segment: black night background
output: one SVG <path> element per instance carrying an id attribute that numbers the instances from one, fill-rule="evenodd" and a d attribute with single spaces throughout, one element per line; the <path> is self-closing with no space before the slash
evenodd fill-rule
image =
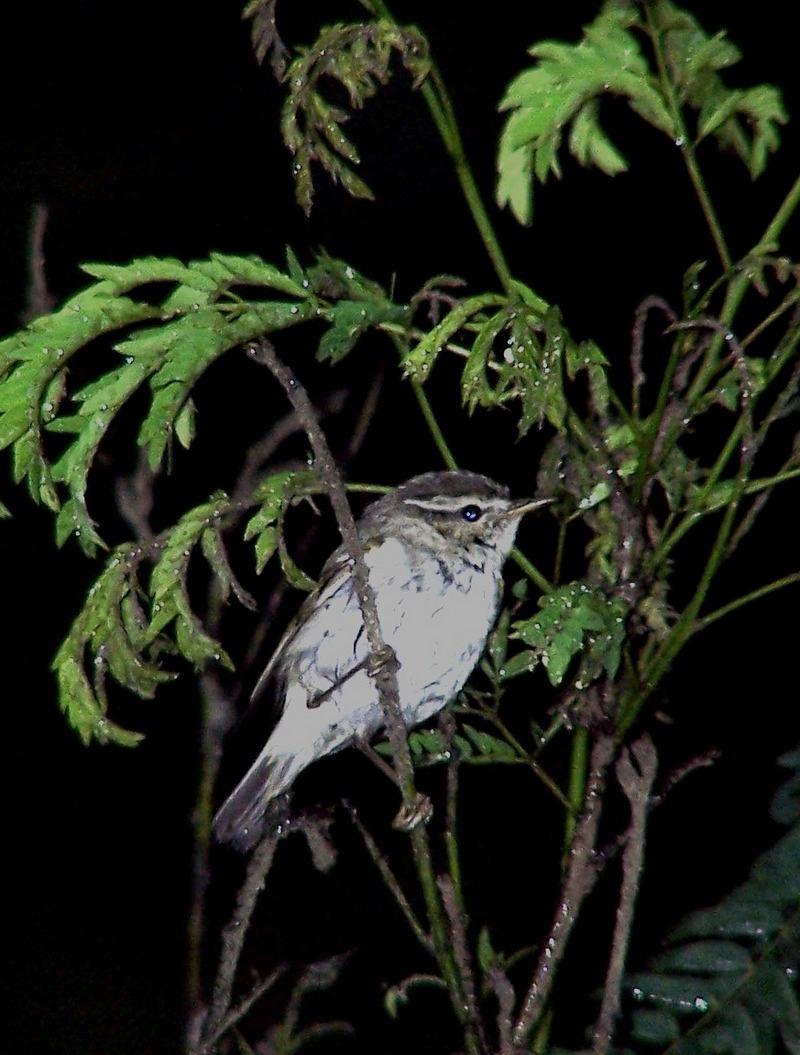
<path id="1" fill-rule="evenodd" d="M 317 204 L 308 220 L 294 203 L 289 157 L 276 132 L 281 96 L 267 69 L 257 67 L 238 4 L 141 3 L 123 6 L 87 0 L 17 6 L 0 44 L 0 254 L 0 326 L 4 336 L 23 323 L 29 289 L 29 235 L 36 205 L 46 206 L 46 278 L 57 302 L 89 283 L 79 264 L 160 255 L 189 260 L 216 251 L 259 255 L 281 266 L 287 243 L 307 262 L 320 246 L 405 297 L 437 272 L 463 276 L 474 289 L 492 288 L 493 276 L 423 104 L 399 76 L 349 126 L 377 201 L 356 202 L 320 177 Z M 122 719 L 147 734 L 137 749 L 83 747 L 59 713 L 50 663 L 96 570 L 72 542 L 54 550 L 52 516 L 12 486 L 5 454 L 0 495 L 14 516 L 0 524 L 2 703 L 3 1012 L 0 1018 L 0 1049 L 12 1055 L 163 1055 L 181 1050 L 192 806 L 197 772 L 197 704 L 188 673 L 151 703 L 118 700 Z M 679 786 L 652 824 L 634 956 L 651 956 L 665 927 L 742 880 L 753 857 L 776 837 L 766 809 L 781 776 L 773 760 L 798 741 L 796 588 L 765 619 L 757 606 L 719 623 L 691 643 L 665 685 L 674 724 L 663 731 L 664 766 L 716 749 L 720 759 Z M 594 338 L 613 362 L 626 363 L 635 308 L 649 294 L 678 302 L 684 269 L 714 254 L 690 187 L 659 136 L 619 110 L 609 117 L 632 172 L 612 179 L 569 163 L 562 179 L 538 190 L 533 226 L 524 230 L 508 214 L 494 214 L 512 269 L 562 312 L 576 338 Z M 574 39 L 598 9 L 590 2 L 557 5 L 498 3 L 474 9 L 442 0 L 439 4 L 396 4 L 394 14 L 423 28 L 451 91 L 480 187 L 491 201 L 499 98 L 536 39 Z M 412 950 L 385 892 L 366 868 L 351 875 L 347 856 L 364 852 L 343 824 L 340 861 L 327 877 L 312 871 L 304 845 L 288 842 L 262 922 L 266 964 L 366 949 L 397 943 L 396 965 Z M 790 116 L 780 152 L 758 183 L 710 147 L 705 167 L 724 222 L 741 253 L 757 236 L 798 174 L 800 93 L 794 26 L 786 4 L 728 5 L 687 2 L 709 32 L 724 28 L 745 57 L 728 75 L 735 84 L 777 83 Z M 198 395 L 198 437 L 184 491 L 163 494 L 167 512 L 231 482 L 226 441 L 255 442 L 265 421 L 286 412 L 278 390 L 242 364 L 206 377 Z M 539 862 L 559 847 L 558 817 L 544 813 L 541 832 L 517 830 L 514 780 L 502 776 L 492 803 L 473 802 L 478 833 L 475 866 L 489 890 L 537 891 Z M 440 465 L 404 386 L 392 379 L 393 388 L 347 475 L 388 484 Z M 494 415 L 489 443 L 483 416 L 452 412 L 462 464 L 490 474 L 510 456 L 505 482 L 521 495 L 535 480 L 536 434 L 516 449 L 514 421 Z M 787 574 L 786 551 L 797 551 L 797 508 L 780 493 L 735 565 L 743 585 Z M 373 824 L 389 823 L 393 802 L 366 761 L 349 750 L 303 778 L 305 799 L 366 795 Z M 370 390 L 356 363 L 321 372 L 310 350 L 297 345 L 295 367 L 319 400 L 328 384 L 357 404 Z M 361 15 L 357 3 L 277 5 L 288 40 L 308 40 L 319 23 Z M 345 980 L 335 1018 L 381 1021 L 379 966 L 363 990 Z M 420 1037 L 403 1013 L 385 1026 L 386 1051 L 447 1051 L 447 1038 Z M 240 861 L 215 850 L 221 924 Z M 534 558 L 554 546 L 550 528 L 532 519 L 519 541 Z M 244 612 L 227 647 L 241 660 L 258 621 Z M 432 401 L 451 406 L 456 372 L 441 371 L 431 386 Z M 328 1040 L 328 1051 L 365 1051 L 357 1034 Z M 330 439 L 342 448 L 351 419 L 346 409 Z M 796 216 L 784 239 L 796 247 L 800 230 Z M 390 359 L 375 345 L 376 364 L 385 370 Z"/>

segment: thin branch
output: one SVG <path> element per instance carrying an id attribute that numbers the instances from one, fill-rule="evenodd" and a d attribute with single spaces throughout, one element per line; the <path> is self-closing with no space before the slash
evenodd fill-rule
<path id="1" fill-rule="evenodd" d="M 255 1003 L 285 974 L 287 969 L 286 965 L 280 965 L 264 979 L 256 983 L 245 998 L 224 1018 L 213 1034 L 207 1037 L 199 1048 L 194 1049 L 192 1055 L 211 1055 L 218 1040 L 246 1015 Z"/>
<path id="2" fill-rule="evenodd" d="M 651 792 L 657 769 L 657 756 L 653 741 L 645 734 L 629 749 L 625 749 L 618 760 L 616 768 L 618 781 L 629 802 L 631 810 L 631 821 L 626 840 L 622 863 L 623 874 L 611 951 L 600 1010 L 594 1033 L 593 1055 L 606 1055 L 610 1049 L 620 1008 L 623 975 L 634 915 L 634 910 L 644 863 L 645 832 Z"/>
<path id="3" fill-rule="evenodd" d="M 360 819 L 356 810 L 350 803 L 346 802 L 344 804 L 352 821 L 362 838 L 370 857 L 377 868 L 383 881 L 394 898 L 412 931 L 420 943 L 428 952 L 433 953 L 433 946 L 430 938 L 425 932 L 389 864 L 369 831 Z"/>
<path id="4" fill-rule="evenodd" d="M 480 1051 L 486 1052 L 488 1048 L 477 999 L 476 988 L 472 960 L 467 935 L 467 917 L 453 882 L 449 875 L 441 875 L 436 879 L 450 926 L 450 938 L 456 962 L 462 982 L 467 1020 L 467 1027 L 472 1034 L 475 1047 Z"/>
<path id="5" fill-rule="evenodd" d="M 201 1044 L 207 1047 L 210 1038 L 217 1035 L 223 1022 L 228 1021 L 236 972 L 257 900 L 272 866 L 276 850 L 283 833 L 266 835 L 258 845 L 248 861 L 245 880 L 238 893 L 234 913 L 222 933 L 222 949 L 215 982 L 211 1005 L 202 1033 Z"/>
<path id="6" fill-rule="evenodd" d="M 651 312 L 659 310 L 666 316 L 670 324 L 677 322 L 677 316 L 665 299 L 655 296 L 648 296 L 636 307 L 631 338 L 630 367 L 632 390 L 632 397 L 633 417 L 638 420 L 641 415 L 641 390 L 646 380 L 642 364 L 646 323 Z"/>
<path id="7" fill-rule="evenodd" d="M 555 980 L 556 969 L 564 955 L 568 941 L 582 905 L 595 880 L 595 869 L 593 858 L 607 773 L 615 752 L 616 740 L 612 734 L 603 732 L 598 735 L 592 748 L 583 808 L 576 830 L 571 850 L 568 869 L 550 931 L 542 946 L 540 956 L 513 1031 L 513 1043 L 519 1050 L 523 1048 L 529 1035 L 543 1012 Z"/>
<path id="8" fill-rule="evenodd" d="M 46 314 L 55 306 L 56 297 L 49 291 L 46 274 L 46 262 L 44 250 L 44 242 L 49 216 L 49 210 L 47 205 L 39 203 L 34 206 L 29 227 L 27 260 L 28 268 L 27 304 L 22 319 L 27 322 Z"/>
<path id="9" fill-rule="evenodd" d="M 694 633 L 705 629 L 714 622 L 726 616 L 732 612 L 748 604 L 782 588 L 800 583 L 800 572 L 795 572 L 774 581 L 748 593 L 696 620 L 694 627 Z"/>
<path id="10" fill-rule="evenodd" d="M 211 802 L 221 759 L 223 738 L 231 724 L 233 711 L 230 700 L 214 670 L 203 673 L 199 683 L 201 703 L 201 727 L 200 774 L 196 793 L 192 827 L 194 836 L 191 865 L 190 902 L 187 926 L 186 973 L 186 1004 L 188 1015 L 187 1050 L 191 1051 L 196 1040 L 190 1035 L 196 1027 L 201 1006 L 201 971 L 202 949 L 206 920 L 205 912 L 206 898 L 210 877 L 210 840 L 212 813 Z"/>
<path id="11" fill-rule="evenodd" d="M 279 360 L 271 344 L 264 340 L 248 347 L 248 352 L 253 359 L 267 367 L 283 388 L 302 424 L 314 452 L 315 464 L 330 500 L 344 547 L 352 563 L 351 571 L 370 647 L 372 662 L 370 672 L 378 692 L 386 723 L 387 731 L 400 779 L 404 805 L 411 810 L 417 805 L 414 784 L 414 773 L 400 705 L 397 681 L 397 658 L 385 642 L 382 635 L 373 591 L 369 583 L 363 548 L 341 478 L 309 397 L 292 371 Z"/>

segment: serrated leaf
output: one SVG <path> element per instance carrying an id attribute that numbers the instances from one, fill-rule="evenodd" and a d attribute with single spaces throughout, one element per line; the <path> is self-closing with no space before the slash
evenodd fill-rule
<path id="1" fill-rule="evenodd" d="M 406 376 L 419 381 L 425 381 L 429 375 L 439 353 L 444 347 L 465 324 L 487 309 L 504 306 L 505 298 L 495 294 L 485 294 L 465 299 L 454 308 L 404 357 L 402 365 Z"/>
<path id="2" fill-rule="evenodd" d="M 218 662 L 230 669 L 233 664 L 219 643 L 208 635 L 192 610 L 187 589 L 187 578 L 189 562 L 195 548 L 205 531 L 215 524 L 228 508 L 228 498 L 220 492 L 211 499 L 187 512 L 168 534 L 161 550 L 161 556 L 153 568 L 150 579 L 149 590 L 152 601 L 152 612 L 147 634 L 148 643 L 153 642 L 170 624 L 174 625 L 175 640 L 182 655 L 200 669 L 210 661 Z"/>
<path id="3" fill-rule="evenodd" d="M 160 349 L 161 365 L 150 378 L 153 395 L 151 407 L 140 428 L 138 442 L 147 449 L 151 468 L 156 469 L 160 465 L 179 418 L 198 379 L 213 362 L 231 348 L 248 343 L 268 333 L 296 325 L 312 315 L 316 309 L 310 300 L 299 303 L 292 302 L 273 302 L 249 305 L 234 316 L 226 315 L 216 307 L 205 308 L 176 320 L 172 320 L 132 340 L 133 350 L 124 344 L 120 349 L 138 355 L 142 340 L 147 342 L 147 347 Z"/>
<path id="4" fill-rule="evenodd" d="M 259 533 L 255 541 L 256 573 L 260 574 L 277 549 L 278 539 L 278 533 L 277 528 L 273 526 L 269 526 Z"/>
<path id="5" fill-rule="evenodd" d="M 194 403 L 191 399 L 187 399 L 177 416 L 174 425 L 174 432 L 176 437 L 184 449 L 188 449 L 191 445 L 196 435 L 196 412 Z"/>
<path id="6" fill-rule="evenodd" d="M 561 683 L 574 660 L 581 657 L 573 684 L 580 689 L 604 674 L 613 677 L 618 668 L 625 639 L 626 606 L 620 598 L 609 597 L 583 583 L 572 583 L 543 596 L 539 601 L 541 611 L 531 618 L 513 624 L 514 635 L 534 650 L 546 670 L 550 683 L 556 686 Z"/>
<path id="7" fill-rule="evenodd" d="M 257 610 L 257 603 L 254 597 L 243 587 L 234 574 L 217 524 L 206 528 L 201 535 L 201 548 L 210 568 L 221 588 L 221 597 L 224 602 L 233 594 L 242 605 L 252 611 Z"/>
<path id="8" fill-rule="evenodd" d="M 281 129 L 285 144 L 294 156 L 295 193 L 299 204 L 308 214 L 313 201 L 312 164 L 319 164 L 335 182 L 341 183 L 354 197 L 370 199 L 373 192 L 351 167 L 359 162 L 358 151 L 341 130 L 349 115 L 342 107 L 330 104 L 321 93 L 320 87 L 327 78 L 337 81 L 347 94 L 351 108 L 360 109 L 390 77 L 390 57 L 395 53 L 413 76 L 415 88 L 426 75 L 429 67 L 426 39 L 413 27 L 401 27 L 390 21 L 381 19 L 368 23 L 324 26 L 312 47 L 302 50 L 286 72 L 288 90 L 282 113 Z"/>
<path id="9" fill-rule="evenodd" d="M 385 322 L 400 322 L 405 321 L 407 310 L 404 306 L 397 306 L 389 301 L 379 302 L 359 300 L 343 300 L 335 304 L 326 314 L 331 325 L 321 338 L 316 357 L 320 361 L 329 361 L 333 364 L 338 362 L 350 352 L 362 334 L 370 328 Z"/>
<path id="10" fill-rule="evenodd" d="M 290 502 L 300 496 L 311 493 L 318 489 L 318 477 L 313 471 L 286 471 L 271 475 L 261 484 L 252 497 L 252 504 L 261 506 L 247 523 L 244 533 L 245 541 L 255 537 L 256 568 L 258 575 L 278 548 L 280 523 Z M 296 566 L 284 549 L 281 542 L 282 549 L 281 560 L 287 562 L 285 569 L 291 582 L 295 575 L 300 588 L 310 588 L 306 585 L 311 582 Z"/>
<path id="11" fill-rule="evenodd" d="M 282 293 L 302 299 L 308 298 L 308 284 L 303 285 L 303 278 L 298 282 L 294 276 L 288 276 L 272 265 L 255 256 L 243 257 L 212 252 L 211 259 L 220 264 L 228 271 L 231 283 L 249 284 L 275 290 Z"/>
<path id="12" fill-rule="evenodd" d="M 52 665 L 58 676 L 60 707 L 85 743 L 93 739 L 130 746 L 142 739 L 140 734 L 123 729 L 107 719 L 104 683 L 107 671 L 122 686 L 143 698 L 152 698 L 159 685 L 172 679 L 173 675 L 145 659 L 140 650 L 140 643 L 133 644 L 121 609 L 131 593 L 131 561 L 136 547 L 122 546 L 110 556 L 102 573 L 91 589 L 66 638 L 57 653 Z M 93 671 L 94 683 L 87 677 L 87 664 Z"/>
<path id="13" fill-rule="evenodd" d="M 582 40 L 576 45 L 553 41 L 541 42 L 529 49 L 537 64 L 516 77 L 508 86 L 499 110 L 511 111 L 502 132 L 497 164 L 498 171 L 497 202 L 502 207 L 509 205 L 522 223 L 531 221 L 534 176 L 542 183 L 551 175 L 561 176 L 558 154 L 565 132 L 570 129 L 569 150 L 581 165 L 595 165 L 611 176 L 626 169 L 624 158 L 600 126 L 598 99 L 604 95 L 622 96 L 636 112 L 663 131 L 673 132 L 673 123 L 669 108 L 658 89 L 631 28 L 638 25 L 635 9 L 608 3 L 595 21 L 584 28 Z"/>

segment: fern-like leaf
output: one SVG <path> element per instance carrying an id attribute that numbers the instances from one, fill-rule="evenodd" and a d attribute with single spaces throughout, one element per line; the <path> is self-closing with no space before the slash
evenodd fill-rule
<path id="1" fill-rule="evenodd" d="M 389 21 L 379 20 L 371 23 L 346 25 L 338 24 L 324 28 L 313 45 L 303 50 L 291 64 L 286 77 L 288 92 L 282 111 L 281 126 L 284 141 L 296 160 L 293 167 L 297 200 L 307 214 L 311 210 L 314 191 L 311 165 L 319 163 L 334 182 L 340 183 L 353 197 L 371 199 L 372 191 L 353 169 L 360 161 L 356 148 L 343 133 L 343 126 L 349 115 L 347 111 L 328 102 L 320 91 L 320 80 L 326 76 L 336 81 L 346 90 L 352 109 L 360 109 L 389 78 L 391 54 L 396 53 L 418 86 L 429 70 L 426 39 L 413 27 L 400 27 Z"/>
<path id="2" fill-rule="evenodd" d="M 684 139 L 683 124 L 671 101 L 673 90 L 679 104 L 695 112 L 697 128 L 696 142 L 713 137 L 722 147 L 734 150 L 755 178 L 763 170 L 768 153 L 779 146 L 778 127 L 787 120 L 778 90 L 768 84 L 745 90 L 727 88 L 719 71 L 738 61 L 739 53 L 721 34 L 709 37 L 692 16 L 666 0 L 658 0 L 644 8 L 609 0 L 598 17 L 584 28 L 582 39 L 576 44 L 547 40 L 529 48 L 536 65 L 516 77 L 508 87 L 499 109 L 510 112 L 499 144 L 497 199 L 499 206 L 509 206 L 521 224 L 532 221 L 534 179 L 544 183 L 550 175 L 561 177 L 561 144 L 568 131 L 568 151 L 582 166 L 594 166 L 611 176 L 627 170 L 627 162 L 600 125 L 600 102 L 605 95 L 623 98 L 635 113 L 680 145 Z M 669 92 L 641 49 L 640 38 L 654 38 L 665 56 L 670 85 Z"/>

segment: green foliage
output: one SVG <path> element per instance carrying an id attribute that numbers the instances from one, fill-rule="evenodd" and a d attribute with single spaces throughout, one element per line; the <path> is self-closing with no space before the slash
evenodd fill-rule
<path id="1" fill-rule="evenodd" d="M 150 409 L 140 427 L 138 443 L 146 449 L 152 469 L 159 468 L 173 434 L 187 447 L 193 436 L 190 392 L 203 372 L 225 352 L 259 336 L 291 326 L 314 315 L 318 306 L 311 293 L 275 268 L 256 259 L 218 255 L 186 266 L 177 261 L 147 258 L 126 266 L 88 265 L 83 270 L 101 280 L 69 300 L 59 311 L 33 321 L 26 329 L 0 343 L 0 449 L 13 445 L 15 481 L 26 480 L 32 497 L 57 512 L 57 539 L 59 546 L 72 534 L 90 556 L 103 544 L 86 505 L 87 479 L 100 445 L 115 416 L 146 380 L 152 393 Z M 122 357 L 122 363 L 68 395 L 67 367 L 73 356 L 98 338 L 120 334 L 112 349 Z M 242 301 L 230 291 L 239 285 L 290 295 L 292 301 Z M 128 293 L 155 283 L 170 283 L 170 291 L 156 304 L 130 299 Z M 51 461 L 45 442 L 45 431 L 73 437 L 56 462 Z M 155 324 L 127 333 L 126 328 L 150 322 Z M 67 490 L 66 500 L 61 500 L 59 484 Z"/>
<path id="2" fill-rule="evenodd" d="M 664 0 L 642 7 L 616 0 L 608 0 L 598 17 L 584 29 L 582 38 L 576 45 L 547 40 L 528 49 L 537 63 L 510 82 L 502 101 L 500 111 L 510 111 L 501 137 L 498 161 L 497 201 L 500 206 L 508 205 L 521 223 L 531 223 L 533 204 L 533 178 L 544 184 L 550 174 L 561 177 L 560 149 L 567 130 L 569 153 L 584 167 L 594 166 L 611 176 L 628 170 L 628 163 L 603 130 L 600 120 L 600 102 L 605 95 L 624 99 L 634 113 L 679 145 L 711 138 L 738 154 L 754 178 L 762 173 L 768 156 L 779 144 L 778 126 L 787 121 L 778 90 L 765 84 L 749 89 L 728 89 L 719 73 L 739 60 L 739 53 L 722 32 L 709 37 L 691 14 Z M 669 87 L 659 75 L 658 63 L 666 65 L 670 76 Z M 697 131 L 690 138 L 686 121 L 693 114 Z M 641 46 L 650 44 L 650 56 Z"/>
<path id="3" fill-rule="evenodd" d="M 560 685 L 576 657 L 580 658 L 579 667 L 572 680 L 575 690 L 580 691 L 602 676 L 614 678 L 619 667 L 622 649 L 626 638 L 626 605 L 620 597 L 607 597 L 583 583 L 573 583 L 557 589 L 539 600 L 541 611 L 534 616 L 513 624 L 514 636 L 530 646 L 528 650 L 516 654 L 505 662 L 505 677 L 511 677 L 532 670 L 540 663 L 545 667 L 551 685 Z"/>
<path id="4" fill-rule="evenodd" d="M 325 77 L 335 80 L 344 88 L 354 109 L 361 108 L 390 77 L 392 54 L 397 55 L 418 86 L 428 73 L 427 40 L 413 27 L 400 27 L 386 19 L 371 23 L 351 25 L 335 24 L 324 29 L 311 49 L 301 49 L 286 73 L 287 92 L 281 119 L 281 129 L 285 143 L 295 158 L 293 168 L 297 200 L 306 213 L 310 213 L 314 193 L 311 165 L 316 162 L 353 197 L 372 199 L 372 191 L 354 171 L 360 160 L 356 147 L 344 134 L 342 127 L 350 115 L 339 106 L 330 103 L 320 91 L 320 80 Z"/>
<path id="5" fill-rule="evenodd" d="M 427 380 L 439 355 L 459 337 L 461 344 L 456 347 L 466 355 L 461 385 L 463 401 L 471 413 L 478 407 L 501 407 L 516 399 L 520 405 L 518 428 L 521 437 L 535 425 L 540 426 L 546 421 L 556 429 L 563 431 L 568 408 L 564 385 L 585 370 L 592 385 L 606 390 L 605 370 L 606 360 L 594 342 L 575 342 L 564 327 L 558 309 L 550 308 L 542 315 L 536 295 L 521 283 L 515 283 L 514 293 L 508 297 L 490 294 L 467 298 L 455 307 L 405 355 L 403 366 L 407 376 L 418 381 Z"/>
<path id="6" fill-rule="evenodd" d="M 312 472 L 282 472 L 265 478 L 242 507 L 220 492 L 183 515 L 178 522 L 148 543 L 124 544 L 113 551 L 54 660 L 62 709 L 85 743 L 93 739 L 132 747 L 141 737 L 108 720 L 107 678 L 143 699 L 152 699 L 160 684 L 173 680 L 178 673 L 162 668 L 163 657 L 181 657 L 198 670 L 215 663 L 231 669 L 233 664 L 223 646 L 207 632 L 190 599 L 188 580 L 190 562 L 202 559 L 223 603 L 233 596 L 252 611 L 256 603 L 235 577 L 228 560 L 223 534 L 245 510 L 257 509 L 245 530 L 245 539 L 256 537 L 256 563 L 258 573 L 279 549 L 283 560 L 290 561 L 282 541 L 282 522 L 288 505 L 298 496 L 320 488 Z M 149 576 L 143 575 L 144 566 L 150 566 Z M 295 569 L 295 580 L 301 580 L 301 573 Z"/>
<path id="7" fill-rule="evenodd" d="M 740 1055 L 777 1050 L 778 1046 L 793 1052 L 800 1044 L 800 1000 L 797 989 L 800 950 L 800 810 L 796 793 L 800 782 L 800 751 L 794 751 L 778 761 L 793 774 L 772 800 L 771 819 L 791 828 L 775 845 L 755 860 L 748 879 L 714 906 L 690 914 L 666 937 L 665 946 L 647 970 L 630 975 L 626 984 L 635 1008 L 631 1022 L 630 1042 L 648 1045 L 668 1046 L 677 1055 L 714 1052 L 720 1055 Z"/>
<path id="8" fill-rule="evenodd" d="M 699 167 L 697 148 L 708 138 L 734 154 L 755 178 L 765 168 L 786 117 L 776 88 L 729 89 L 722 75 L 740 57 L 723 33 L 708 35 L 692 15 L 663 0 L 641 5 L 609 1 L 576 44 L 545 40 L 529 50 L 535 64 L 512 79 L 501 106 L 508 114 L 498 153 L 498 200 L 526 224 L 532 219 L 532 182 L 561 174 L 564 140 L 576 161 L 614 175 L 629 164 L 601 126 L 603 99 L 613 96 L 671 140 L 669 158 L 682 157 L 721 265 L 698 261 L 686 272 L 680 309 L 652 296 L 637 311 L 628 359 L 573 337 L 560 311 L 509 270 L 466 159 L 452 107 L 421 31 L 398 26 L 377 1 L 366 24 L 330 25 L 292 58 L 275 30 L 275 0 L 255 0 L 247 6 L 259 59 L 269 58 L 287 88 L 280 129 L 294 157 L 297 199 L 309 212 L 315 163 L 354 197 L 373 195 L 355 172 L 360 155 L 342 131 L 349 112 L 322 94 L 331 80 L 358 110 L 401 64 L 429 106 L 498 279 L 495 290 L 460 290 L 461 280 L 429 278 L 407 304 L 398 304 L 378 283 L 322 251 L 308 267 L 289 249 L 284 269 L 257 258 L 219 255 L 191 263 L 155 258 L 84 268 L 96 281 L 63 305 L 0 343 L 0 449 L 10 449 L 14 480 L 54 514 L 57 544 L 74 537 L 89 558 L 108 548 L 113 533 L 93 515 L 94 474 L 113 424 L 143 406 L 133 436 L 155 480 L 182 468 L 174 445 L 189 449 L 201 428 L 194 397 L 199 380 L 226 355 L 302 326 L 326 370 L 362 352 L 367 334 L 388 336 L 444 461 L 454 461 L 424 387 L 440 358 L 456 356 L 462 368 L 457 397 L 468 413 L 506 411 L 515 417 L 521 466 L 538 460 L 537 492 L 551 498 L 559 535 L 549 578 L 517 553 L 525 577 L 490 640 L 479 681 L 460 698 L 454 728 L 413 730 L 407 741 L 413 766 L 446 765 L 446 800 L 430 830 L 420 824 L 410 835 L 419 888 L 406 895 L 387 858 L 365 837 L 369 852 L 421 947 L 427 967 L 387 990 L 386 1007 L 396 1015 L 417 985 L 446 993 L 468 1055 L 500 1050 L 546 1049 L 552 1013 L 549 994 L 570 930 L 606 856 L 596 833 L 617 756 L 629 767 L 617 778 L 635 820 L 615 834 L 614 852 L 642 846 L 651 784 L 636 783 L 628 732 L 651 725 L 647 705 L 687 643 L 721 615 L 800 580 L 800 569 L 740 594 L 739 579 L 722 574 L 774 490 L 800 478 L 799 267 L 781 243 L 784 227 L 800 204 L 798 180 L 754 246 L 734 262 Z M 253 570 L 259 574 L 277 553 L 285 580 L 307 590 L 315 584 L 294 562 L 283 535 L 290 504 L 323 489 L 314 469 L 255 473 L 244 469 L 232 496 L 218 491 L 178 515 L 172 526 L 113 547 L 54 661 L 62 709 L 82 740 L 133 745 L 140 736 L 114 722 L 114 690 L 150 699 L 183 668 L 231 667 L 220 613 L 231 598 L 251 610 L 256 604 L 235 573 L 230 541 L 253 543 Z M 774 816 L 793 828 L 755 867 L 750 880 L 717 907 L 692 916 L 670 936 L 664 953 L 628 986 L 635 1013 L 631 1043 L 748 1054 L 800 1046 L 800 1014 L 794 984 L 798 951 L 798 758 L 791 757 L 794 776 L 775 802 Z M 563 886 L 551 899 L 560 912 L 549 934 L 521 932 L 517 951 L 504 956 L 493 947 L 494 919 L 470 919 L 459 856 L 458 777 L 461 766 L 517 765 L 543 784 L 564 813 Z M 273 1049 L 292 1053 L 317 1034 L 297 1029 L 304 995 L 337 981 L 341 963 L 328 960 L 302 976 Z M 523 691 L 513 726 L 506 721 L 505 695 L 541 665 L 558 697 L 533 709 Z M 547 773 L 547 749 L 569 737 L 570 762 Z M 518 986 L 516 971 L 540 948 L 538 973 Z M 406 795 L 414 781 L 386 744 Z M 529 584 L 548 587 L 531 615 Z M 202 815 L 209 815 L 211 779 L 203 779 Z M 624 961 L 625 942 L 615 934 L 612 961 Z M 687 551 L 693 573 L 674 586 Z M 534 718 L 549 706 L 552 720 L 544 730 Z"/>

